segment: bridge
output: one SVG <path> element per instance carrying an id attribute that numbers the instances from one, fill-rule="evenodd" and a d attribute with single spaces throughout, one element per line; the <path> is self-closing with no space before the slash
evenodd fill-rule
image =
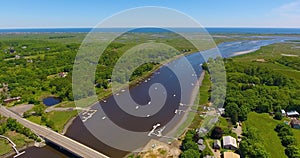
<path id="1" fill-rule="evenodd" d="M 24 126 L 30 129 L 41 137 L 55 144 L 72 153 L 81 157 L 88 158 L 109 158 L 109 157 L 97 151 L 78 142 L 72 139 L 58 133 L 48 128 L 39 125 L 29 121 L 23 118 L 9 110 L 4 107 L 0 105 L 0 114 L 6 117 L 9 117 L 15 119 Z"/>

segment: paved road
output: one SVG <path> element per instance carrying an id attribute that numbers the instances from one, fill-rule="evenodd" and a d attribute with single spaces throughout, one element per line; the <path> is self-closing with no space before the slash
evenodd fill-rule
<path id="1" fill-rule="evenodd" d="M 80 156 L 86 158 L 107 158 L 109 157 L 95 150 L 84 145 L 69 138 L 65 136 L 55 132 L 50 129 L 47 128 L 31 122 L 27 120 L 22 118 L 18 115 L 10 111 L 4 107 L 0 105 L 0 114 L 6 117 L 10 117 L 15 119 L 24 126 L 31 129 L 33 131 L 37 134 L 44 138 L 45 138 L 50 141 Z"/>

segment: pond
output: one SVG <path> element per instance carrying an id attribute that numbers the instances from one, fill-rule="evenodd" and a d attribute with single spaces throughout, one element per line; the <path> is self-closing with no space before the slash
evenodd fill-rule
<path id="1" fill-rule="evenodd" d="M 47 106 L 52 106 L 57 104 L 61 102 L 61 99 L 56 97 L 48 97 L 43 99 L 43 103 Z"/>

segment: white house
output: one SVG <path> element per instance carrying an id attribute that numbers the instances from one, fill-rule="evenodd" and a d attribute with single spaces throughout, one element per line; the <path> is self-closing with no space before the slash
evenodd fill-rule
<path id="1" fill-rule="evenodd" d="M 291 111 L 286 113 L 288 117 L 299 117 L 299 113 L 296 111 Z"/>
<path id="2" fill-rule="evenodd" d="M 231 136 L 223 136 L 223 148 L 226 149 L 234 150 L 238 149 L 237 143 L 236 139 Z"/>

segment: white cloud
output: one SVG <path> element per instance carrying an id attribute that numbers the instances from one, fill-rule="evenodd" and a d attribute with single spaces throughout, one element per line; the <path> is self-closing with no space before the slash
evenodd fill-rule
<path id="1" fill-rule="evenodd" d="M 290 17 L 300 17 L 300 0 L 296 0 L 296 1 L 291 2 L 283 5 L 277 8 L 273 9 L 273 14 L 281 16 Z"/>
<path id="2" fill-rule="evenodd" d="M 300 0 L 294 0 L 294 1 L 282 5 L 278 7 L 271 10 L 266 16 L 264 23 L 266 23 L 270 26 L 277 27 L 294 27 L 299 28 L 300 26 Z"/>

